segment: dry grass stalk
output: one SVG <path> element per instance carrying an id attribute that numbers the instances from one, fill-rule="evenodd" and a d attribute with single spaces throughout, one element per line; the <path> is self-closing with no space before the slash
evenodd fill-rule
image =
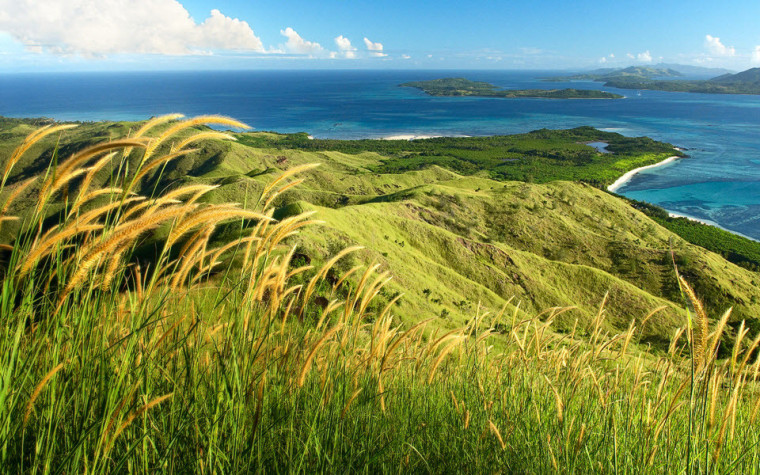
<path id="1" fill-rule="evenodd" d="M 304 363 L 297 380 L 298 387 L 302 387 L 304 383 L 307 374 L 312 364 L 314 358 L 317 352 L 324 344 L 328 339 L 342 328 L 342 324 L 338 324 L 323 335 L 313 346 Z"/>
<path id="2" fill-rule="evenodd" d="M 29 178 L 21 183 L 13 187 L 12 191 L 9 194 L 0 210 L 0 216 L 4 216 L 13 202 L 30 186 L 40 177 L 34 176 Z"/>
<path id="3" fill-rule="evenodd" d="M 304 304 L 301 309 L 298 317 L 302 317 L 305 310 L 306 304 L 309 300 L 316 286 L 327 274 L 332 267 L 342 258 L 348 254 L 364 248 L 361 246 L 353 246 L 342 250 L 323 265 L 323 266 L 310 281 L 305 290 L 303 300 Z"/>
<path id="4" fill-rule="evenodd" d="M 59 370 L 63 368 L 64 364 L 60 363 L 48 372 L 40 381 L 35 387 L 30 398 L 29 402 L 27 403 L 24 415 L 23 425 L 26 426 L 27 423 L 33 409 L 35 402 L 47 384 L 50 380 Z"/>
<path id="5" fill-rule="evenodd" d="M 708 350 L 709 320 L 700 300 L 697 297 L 694 291 L 688 283 L 682 276 L 678 276 L 679 282 L 689 299 L 696 315 L 696 323 L 695 327 L 696 331 L 694 337 L 694 357 L 696 370 L 700 371 L 705 367 L 708 356 Z"/>
<path id="6" fill-rule="evenodd" d="M 362 392 L 363 388 L 360 388 L 354 391 L 354 392 L 346 403 L 342 411 L 341 412 L 340 419 L 344 419 L 350 407 L 350 406 L 359 395 Z"/>
<path id="7" fill-rule="evenodd" d="M 502 450 L 506 450 L 506 444 L 504 441 L 500 432 L 494 423 L 489 418 L 489 429 L 491 432 L 496 438 Z"/>
<path id="8" fill-rule="evenodd" d="M 102 242 L 87 249 L 82 252 L 83 257 L 78 264 L 78 270 L 73 275 L 59 298 L 59 306 L 69 294 L 78 286 L 88 273 L 104 255 L 126 242 L 149 230 L 154 229 L 162 223 L 172 219 L 186 212 L 186 207 L 177 206 L 165 209 L 154 214 L 125 223 L 116 228 L 112 234 Z"/>
<path id="9" fill-rule="evenodd" d="M 110 451 L 110 449 L 121 434 L 136 418 L 147 412 L 154 407 L 160 404 L 173 396 L 173 392 L 156 398 L 130 413 L 115 432 L 108 445 L 106 452 Z"/>
<path id="10" fill-rule="evenodd" d="M 82 203 L 80 202 L 87 201 L 83 197 L 87 194 L 91 184 L 94 179 L 96 174 L 108 163 L 113 159 L 117 152 L 112 152 L 107 154 L 90 167 L 89 167 L 87 172 L 79 187 L 79 193 L 72 206 L 72 207 L 76 207 Z"/>
<path id="11" fill-rule="evenodd" d="M 175 159 L 196 151 L 196 149 L 190 149 L 186 150 L 181 150 L 161 157 L 142 167 L 140 171 L 135 176 L 133 180 L 133 186 L 138 183 L 149 173 L 153 170 L 162 165 L 164 165 Z"/>
<path id="12" fill-rule="evenodd" d="M 12 170 L 21 158 L 33 145 L 41 140 L 45 137 L 54 133 L 77 127 L 75 124 L 63 124 L 61 125 L 49 125 L 41 128 L 32 133 L 23 141 L 21 145 L 17 147 L 11 155 L 3 170 L 1 186 L 4 186 Z"/>
<path id="13" fill-rule="evenodd" d="M 434 362 L 429 372 L 427 379 L 428 384 L 432 383 L 436 371 L 438 367 L 446 356 L 449 353 L 456 347 L 464 340 L 464 336 L 457 336 L 454 342 L 450 344 L 442 350 Z"/>
<path id="14" fill-rule="evenodd" d="M 242 129 L 249 129 L 249 126 L 241 122 L 227 117 L 215 115 L 209 115 L 205 116 L 200 116 L 180 122 L 170 127 L 156 138 L 152 140 L 146 148 L 141 164 L 148 160 L 153 155 L 160 145 L 166 142 L 166 140 L 183 130 L 200 125 L 205 125 L 212 124 L 225 126 Z"/>
<path id="15" fill-rule="evenodd" d="M 260 213 L 243 209 L 231 204 L 225 204 L 221 205 L 213 205 L 192 211 L 183 218 L 174 228 L 167 239 L 167 247 L 171 246 L 183 235 L 200 225 L 207 225 L 213 223 L 218 223 L 232 219 L 243 219 L 270 220 L 272 219 Z"/>
<path id="16" fill-rule="evenodd" d="M 204 132 L 196 133 L 178 143 L 178 144 L 172 146 L 170 153 L 173 154 L 183 149 L 189 144 L 203 140 L 225 140 L 236 141 L 237 139 L 233 136 L 226 133 L 214 131 L 206 131 Z"/>
<path id="17" fill-rule="evenodd" d="M 38 202 L 38 212 L 46 203 L 50 196 L 76 176 L 87 173 L 79 167 L 95 156 L 107 151 L 126 147 L 144 147 L 146 143 L 142 140 L 124 139 L 114 141 L 96 145 L 75 154 L 58 166 L 43 183 L 40 192 L 40 198 Z"/>
<path id="18" fill-rule="evenodd" d="M 311 170 L 320 166 L 320 164 L 316 163 L 306 164 L 297 166 L 290 169 L 281 174 L 278 178 L 274 180 L 266 186 L 262 192 L 262 199 L 268 197 L 270 192 L 274 189 L 283 181 L 287 179 L 292 176 Z"/>
<path id="19" fill-rule="evenodd" d="M 19 268 L 19 273 L 22 277 L 29 272 L 40 260 L 54 251 L 56 245 L 78 234 L 101 230 L 105 226 L 98 224 L 86 224 L 81 226 L 73 225 L 68 227 L 48 237 L 33 247 L 24 258 Z"/>

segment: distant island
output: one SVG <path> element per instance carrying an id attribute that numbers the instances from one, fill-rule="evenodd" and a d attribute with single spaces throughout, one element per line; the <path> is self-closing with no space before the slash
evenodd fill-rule
<path id="1" fill-rule="evenodd" d="M 625 89 L 654 90 L 678 92 L 706 93 L 717 94 L 760 94 L 760 68 L 754 68 L 735 74 L 727 73 L 707 80 L 688 80 L 662 79 L 662 78 L 682 76 L 680 72 L 669 68 L 630 67 L 623 69 L 603 69 L 575 75 L 544 78 L 549 81 L 590 80 L 604 83 L 605 87 L 613 87 Z"/>
<path id="2" fill-rule="evenodd" d="M 574 89 L 554 89 L 550 90 L 536 89 L 502 89 L 490 83 L 479 81 L 473 81 L 463 78 L 443 78 L 439 79 L 402 83 L 400 87 L 411 87 L 419 89 L 432 96 L 467 96 L 513 98 L 536 98 L 559 99 L 617 99 L 625 97 L 617 94 L 596 90 Z"/>
<path id="3" fill-rule="evenodd" d="M 621 69 L 611 68 L 606 68 L 594 70 L 586 73 L 582 73 L 565 76 L 560 76 L 545 78 L 544 81 L 557 82 L 579 80 L 588 80 L 604 82 L 622 78 L 650 79 L 666 77 L 681 77 L 683 74 L 676 70 L 671 68 L 643 67 L 638 66 L 633 66 Z"/>

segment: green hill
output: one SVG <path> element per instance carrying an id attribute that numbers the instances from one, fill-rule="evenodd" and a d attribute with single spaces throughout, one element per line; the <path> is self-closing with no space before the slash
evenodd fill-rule
<path id="1" fill-rule="evenodd" d="M 612 79 L 626 78 L 645 79 L 652 79 L 666 77 L 678 77 L 683 76 L 679 71 L 665 67 L 661 68 L 655 67 L 631 66 L 626 68 L 605 68 L 583 73 L 566 76 L 560 76 L 547 78 L 544 80 L 551 81 L 590 80 L 603 82 Z"/>
<path id="2" fill-rule="evenodd" d="M 754 68 L 734 74 L 725 74 L 708 80 L 662 80 L 661 77 L 674 77 L 681 76 L 680 72 L 670 69 L 635 67 L 609 71 L 607 69 L 589 73 L 570 76 L 555 77 L 546 79 L 552 81 L 581 80 L 591 80 L 603 82 L 605 86 L 626 89 L 659 90 L 677 92 L 709 93 L 720 94 L 760 94 L 760 68 Z"/>
<path id="3" fill-rule="evenodd" d="M 466 96 L 512 98 L 535 98 L 558 99 L 612 99 L 623 98 L 620 95 L 597 90 L 575 89 L 554 89 L 550 90 L 540 89 L 502 89 L 492 84 L 485 82 L 473 81 L 463 78 L 442 78 L 433 80 L 410 82 L 400 84 L 401 87 L 411 87 L 419 89 L 432 96 Z"/>
<path id="4" fill-rule="evenodd" d="M 605 81 L 606 86 L 630 89 L 645 89 L 682 92 L 726 94 L 760 94 L 760 68 L 754 68 L 735 74 L 725 74 L 709 80 L 692 80 L 688 81 L 682 80 L 655 80 L 621 77 L 611 78 Z"/>
<path id="5" fill-rule="evenodd" d="M 554 306 L 577 305 L 578 311 L 563 315 L 559 328 L 570 328 L 576 319 L 586 321 L 594 315 L 605 293 L 609 292 L 608 324 L 619 330 L 658 306 L 667 307 L 645 329 L 646 340 L 663 345 L 672 330 L 683 324 L 682 300 L 674 274 L 673 255 L 681 273 L 691 280 L 713 315 L 734 305 L 733 323 L 747 318 L 752 329 L 758 327 L 760 296 L 758 275 L 688 242 L 626 202 L 600 189 L 626 171 L 676 153 L 671 146 L 643 138 L 629 138 L 584 127 L 566 131 L 543 130 L 516 136 L 399 141 L 365 140 L 357 141 L 309 140 L 304 134 L 238 133 L 238 142 L 202 142 L 198 151 L 170 163 L 144 186 L 160 190 L 190 183 L 210 183 L 220 187 L 207 195 L 208 201 L 248 203 L 278 171 L 309 163 L 323 164 L 306 175 L 304 183 L 278 199 L 278 219 L 301 210 L 314 210 L 327 224 L 305 230 L 297 240 L 304 258 L 318 261 L 351 244 L 366 247 L 352 259 L 364 262 L 376 261 L 395 278 L 384 291 L 385 300 L 404 292 L 398 312 L 404 320 L 414 320 L 419 315 L 439 315 L 438 324 L 445 327 L 462 324 L 479 304 L 495 311 L 510 299 L 522 309 L 535 312 Z M 137 126 L 129 123 L 94 123 L 64 133 L 61 150 L 70 151 L 95 141 L 121 136 Z M 15 169 L 11 182 L 43 169 L 50 158 L 51 139 Z M 34 127 L 26 121 L 4 119 L 2 126 L 4 154 Z M 612 154 L 601 154 L 583 142 L 605 139 Z"/>
<path id="6" fill-rule="evenodd" d="M 583 128 L 495 137 L 392 141 L 310 140 L 306 134 L 219 133 L 199 124 L 245 125 L 213 115 L 178 122 L 167 116 L 143 123 L 97 123 L 39 126 L 50 121 L 0 119 L 0 156 L 4 157 L 0 193 L 0 269 L 3 288 L 0 313 L 0 472 L 124 473 L 255 473 L 280 472 L 444 473 L 751 472 L 758 464 L 758 275 L 688 242 L 671 231 L 755 263 L 760 243 L 717 238 L 700 227 L 674 225 L 656 208 L 608 194 L 603 185 L 625 171 L 674 152 L 671 145 Z M 603 154 L 586 143 L 603 139 L 608 144 Z"/>

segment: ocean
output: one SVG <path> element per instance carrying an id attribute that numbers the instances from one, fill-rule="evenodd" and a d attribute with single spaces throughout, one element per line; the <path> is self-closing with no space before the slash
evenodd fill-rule
<path id="1" fill-rule="evenodd" d="M 256 129 L 283 132 L 306 132 L 317 138 L 377 138 L 398 135 L 486 135 L 519 133 L 542 128 L 567 128 L 586 125 L 631 136 L 645 135 L 684 148 L 691 158 L 642 172 L 617 191 L 622 195 L 656 204 L 670 211 L 703 220 L 760 240 L 760 96 L 701 94 L 623 90 L 602 87 L 600 83 L 583 81 L 563 83 L 543 82 L 540 78 L 560 74 L 549 71 L 332 71 L 271 71 L 13 74 L 0 75 L 0 115 L 11 117 L 49 117 L 61 120 L 139 120 L 176 111 L 186 115 L 223 114 L 244 121 Z M 397 87 L 402 82 L 452 76 L 484 81 L 508 88 L 552 88 L 565 87 L 601 89 L 627 96 L 622 100 L 569 100 L 430 97 L 415 89 Z"/>

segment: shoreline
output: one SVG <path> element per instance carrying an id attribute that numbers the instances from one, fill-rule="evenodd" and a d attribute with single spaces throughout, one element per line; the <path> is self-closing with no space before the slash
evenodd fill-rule
<path id="1" fill-rule="evenodd" d="M 421 135 L 413 134 L 399 134 L 395 135 L 380 137 L 381 140 L 407 140 L 407 141 L 424 139 L 437 138 L 442 137 L 442 135 L 425 135 L 419 134 Z"/>
<path id="2" fill-rule="evenodd" d="M 607 187 L 607 190 L 614 193 L 621 188 L 637 174 L 644 170 L 661 167 L 669 164 L 681 158 L 680 156 L 671 156 L 660 162 L 650 165 L 640 167 L 629 171 L 620 177 Z"/>
<path id="3" fill-rule="evenodd" d="M 711 220 L 698 218 L 682 213 L 673 212 L 666 209 L 670 218 L 682 218 L 705 225 L 715 227 L 730 233 L 756 242 L 760 242 L 760 240 L 730 229 L 728 229 Z"/>
<path id="4" fill-rule="evenodd" d="M 455 134 L 451 135 L 437 135 L 415 134 L 409 133 L 407 134 L 399 134 L 387 136 L 379 137 L 368 137 L 369 139 L 392 140 L 405 140 L 409 141 L 414 140 L 419 140 L 436 138 L 447 137 L 451 137 L 466 138 L 472 136 L 466 135 Z"/>

